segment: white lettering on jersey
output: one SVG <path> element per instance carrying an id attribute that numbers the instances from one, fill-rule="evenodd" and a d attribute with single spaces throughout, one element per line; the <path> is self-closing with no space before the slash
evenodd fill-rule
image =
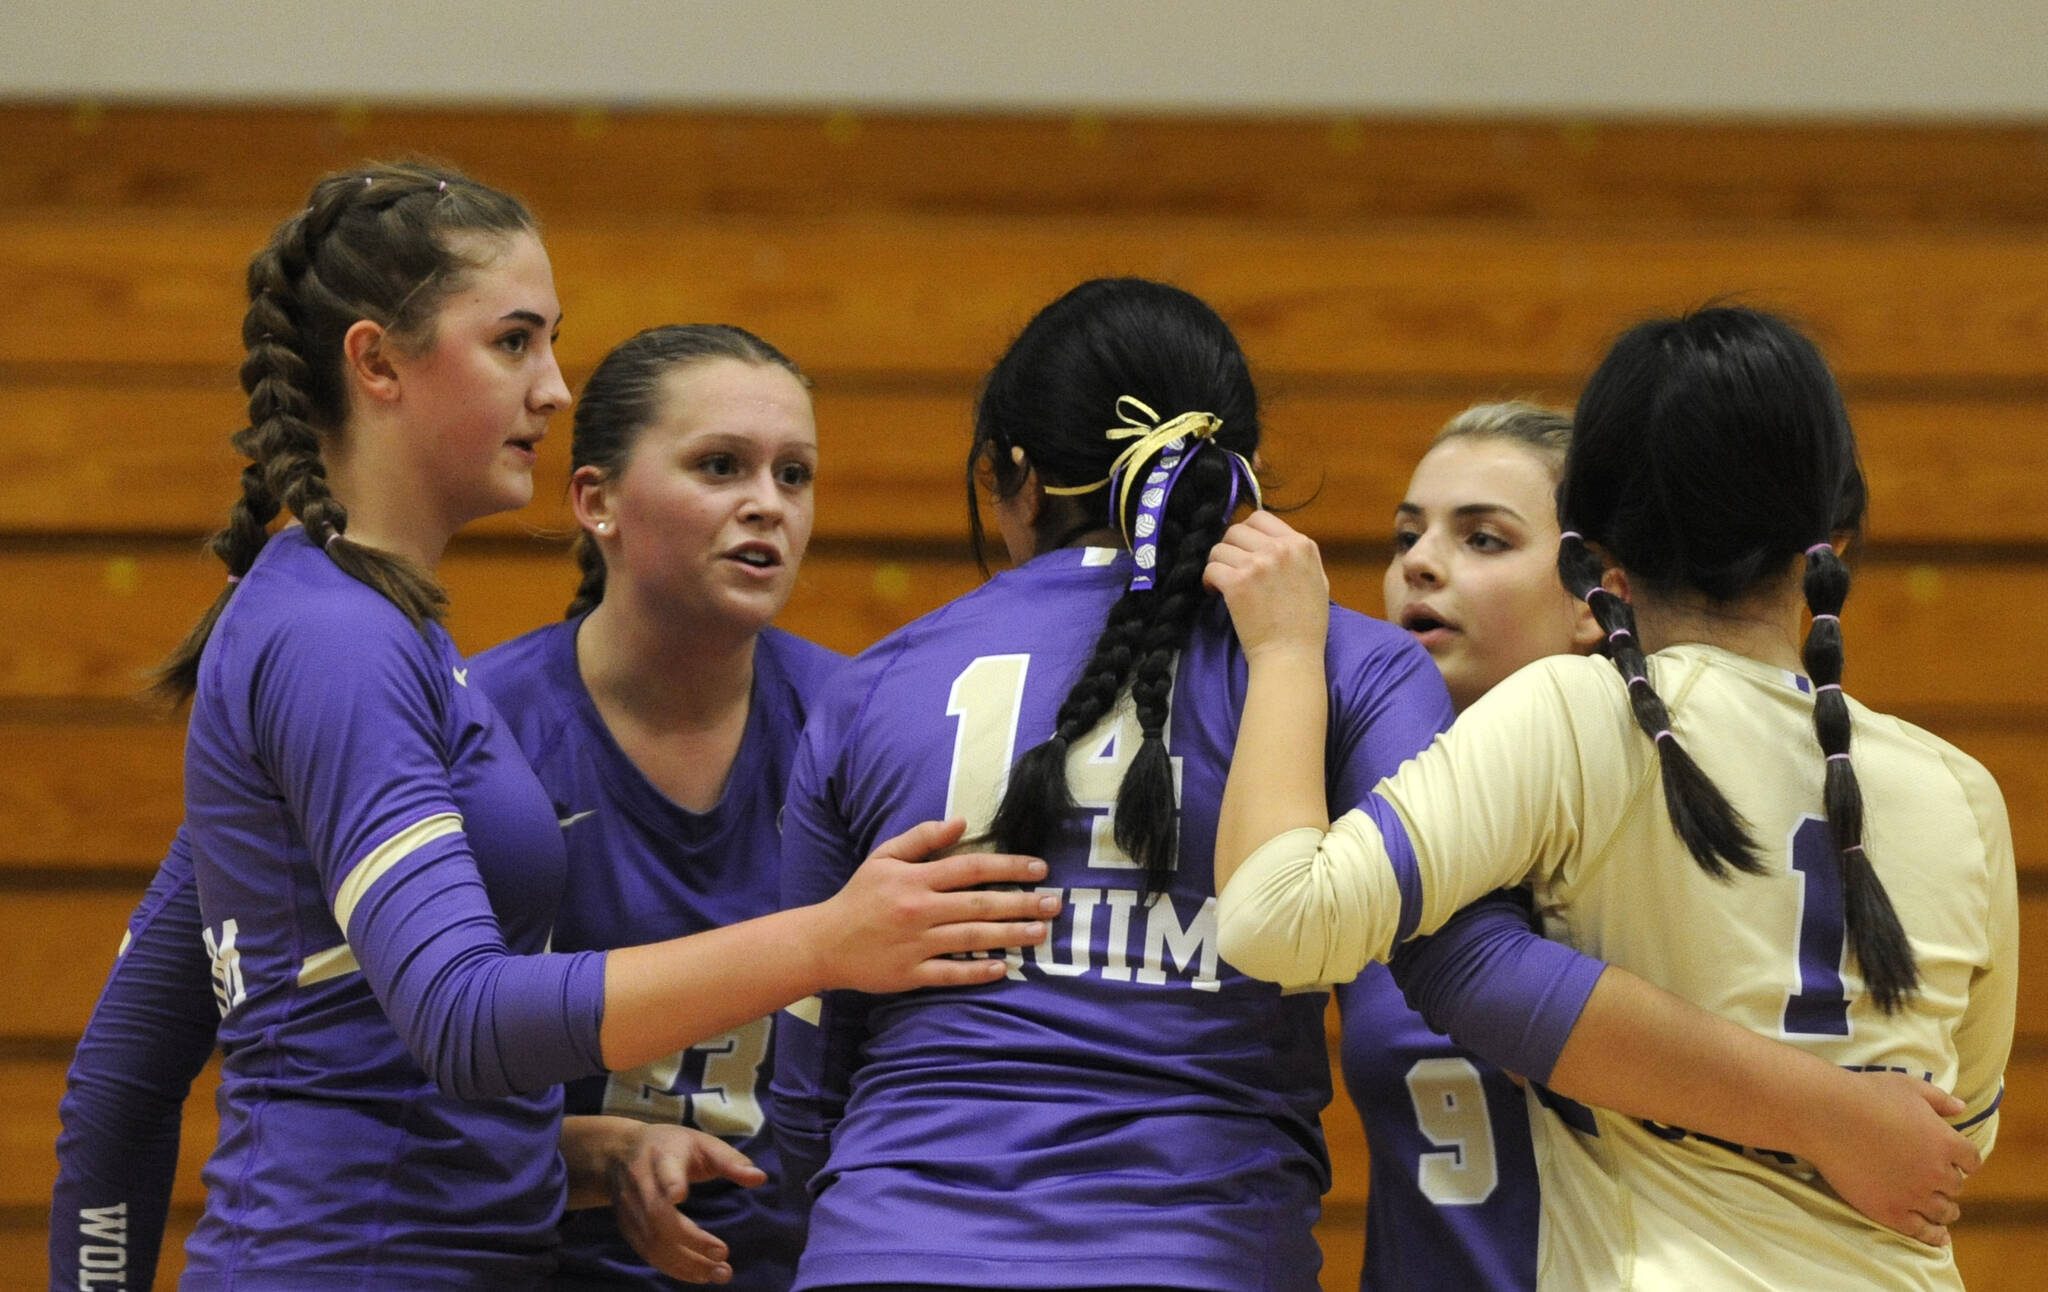
<path id="1" fill-rule="evenodd" d="M 596 814 L 594 810 L 585 810 L 558 819 L 558 825 L 565 830 L 579 822 Z"/>
<path id="2" fill-rule="evenodd" d="M 240 952 L 236 945 L 238 925 L 232 917 L 223 923 L 218 941 L 212 929 L 203 929 L 203 941 L 210 960 L 213 986 L 219 1011 L 223 1017 L 246 998 Z"/>
<path id="3" fill-rule="evenodd" d="M 79 1253 L 78 1287 L 82 1289 L 107 1288 L 119 1292 L 127 1286 L 128 1255 L 126 1225 L 126 1203 L 106 1207 L 81 1208 L 79 1229 L 82 1236 L 91 1241 L 81 1245 Z"/>
<path id="4" fill-rule="evenodd" d="M 1216 898 L 1205 898 L 1194 918 L 1185 929 L 1181 925 L 1170 900 L 1162 896 L 1147 908 L 1144 961 L 1136 976 L 1139 983 L 1164 984 L 1167 980 L 1164 957 L 1170 952 L 1183 975 L 1199 960 L 1190 984 L 1194 989 L 1213 992 L 1220 989 L 1216 974 Z"/>
<path id="5" fill-rule="evenodd" d="M 766 1120 L 756 1095 L 761 1069 L 770 1052 L 774 1017 L 768 1016 L 632 1070 L 612 1073 L 607 1082 L 602 1108 L 605 1114 L 630 1117 L 647 1122 L 683 1124 L 730 1139 L 744 1139 L 759 1133 Z M 694 1055 L 702 1058 L 702 1076 L 693 1089 L 684 1089 Z"/>
<path id="6" fill-rule="evenodd" d="M 1417 1181 L 1420 1192 L 1438 1206 L 1473 1205 L 1487 1201 L 1498 1185 L 1498 1169 L 1490 1116 L 1480 1075 L 1474 1065 L 1466 1058 L 1445 1056 L 1418 1060 L 1405 1076 L 1420 1131 L 1442 1151 L 1420 1153 L 1417 1165 Z"/>
<path id="7" fill-rule="evenodd" d="M 467 684 L 467 677 L 468 669 L 457 667 L 451 668 L 455 681 L 466 688 Z"/>
<path id="8" fill-rule="evenodd" d="M 1130 915 L 1137 901 L 1138 892 L 1126 889 L 1115 889 L 1104 892 L 1104 899 L 1110 910 L 1111 918 L 1106 943 L 1106 963 L 1101 973 L 1103 979 L 1113 981 L 1131 981 L 1132 973 L 1127 960 L 1126 945 L 1129 933 Z"/>

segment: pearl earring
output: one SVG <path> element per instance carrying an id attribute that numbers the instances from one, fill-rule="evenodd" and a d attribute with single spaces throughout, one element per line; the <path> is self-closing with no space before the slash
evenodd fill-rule
<path id="1" fill-rule="evenodd" d="M 599 533 L 609 533 L 611 526 L 609 521 L 600 521 L 595 524 L 595 530 Z"/>

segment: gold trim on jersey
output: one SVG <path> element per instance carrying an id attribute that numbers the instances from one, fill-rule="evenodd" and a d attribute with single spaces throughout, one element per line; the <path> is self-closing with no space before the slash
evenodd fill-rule
<path id="1" fill-rule="evenodd" d="M 337 923 L 346 937 L 353 911 L 375 882 L 400 862 L 424 845 L 461 830 L 463 825 L 461 815 L 452 812 L 437 814 L 402 829 L 363 857 L 343 880 L 335 895 L 333 911 Z"/>
<path id="2" fill-rule="evenodd" d="M 297 983 L 302 986 L 312 985 L 360 971 L 360 965 L 349 945 L 343 943 L 306 957 L 297 976 Z"/>

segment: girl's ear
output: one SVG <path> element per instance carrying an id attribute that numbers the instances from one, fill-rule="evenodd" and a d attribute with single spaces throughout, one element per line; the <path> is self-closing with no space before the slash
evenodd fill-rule
<path id="1" fill-rule="evenodd" d="M 1035 529 L 1043 514 L 1047 499 L 1042 482 L 1021 446 L 1013 446 L 1010 451 L 1011 461 L 1024 472 L 1017 491 L 1010 504 L 1019 508 L 1019 517 L 1027 528 Z"/>
<path id="2" fill-rule="evenodd" d="M 579 526 L 600 541 L 612 533 L 615 521 L 613 500 L 610 494 L 609 481 L 605 473 L 595 466 L 585 465 L 574 470 L 569 483 L 569 493 L 572 510 Z"/>
<path id="3" fill-rule="evenodd" d="M 342 344 L 344 384 L 349 391 L 352 404 L 357 395 L 376 402 L 388 403 L 399 397 L 399 376 L 389 353 L 390 339 L 383 326 L 369 319 L 358 319 L 345 333 Z"/>

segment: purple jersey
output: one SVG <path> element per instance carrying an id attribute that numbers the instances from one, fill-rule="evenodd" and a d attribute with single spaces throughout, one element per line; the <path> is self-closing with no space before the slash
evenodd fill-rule
<path id="1" fill-rule="evenodd" d="M 562 952 L 655 942 L 757 917 L 779 907 L 779 815 L 808 704 L 846 660 L 835 653 L 773 628 L 756 639 L 752 701 L 745 730 L 720 803 L 704 814 L 683 809 L 658 790 L 617 746 L 582 681 L 575 652 L 581 619 L 545 626 L 474 657 L 472 678 L 499 710 L 548 794 L 568 853 L 570 880 L 555 924 L 553 946 Z M 731 1246 L 734 1288 L 762 1292 L 789 1287 L 803 1243 L 804 1206 L 781 1192 L 775 1138 L 766 1128 L 773 1016 L 631 1071 L 578 1079 L 567 1086 L 567 1112 L 612 1114 L 685 1124 L 722 1136 L 772 1176 L 764 1187 L 743 1189 L 719 1182 L 694 1186 L 684 1211 Z M 572 1212 L 563 1223 L 557 1288 L 637 1286 L 681 1288 L 648 1267 L 625 1241 L 608 1207 Z"/>
<path id="2" fill-rule="evenodd" d="M 550 1268 L 565 1180 L 556 1147 L 561 1080 L 597 1070 L 603 965 L 598 954 L 543 955 L 562 887 L 565 852 L 551 802 L 443 630 L 416 631 L 389 602 L 336 567 L 295 527 L 270 541 L 219 620 L 202 659 L 186 749 L 186 808 L 224 1053 L 220 1141 L 205 1170 L 208 1206 L 189 1245 L 188 1285 L 246 1288 L 519 1287 L 536 1284 Z"/>
<path id="3" fill-rule="evenodd" d="M 829 994 L 815 1027 L 784 1026 L 777 1089 L 793 1152 L 828 1148 L 798 1286 L 913 1281 L 1039 1287 L 1155 1284 L 1231 1290 L 1312 1288 L 1321 1259 L 1311 1232 L 1330 1176 L 1317 1116 L 1329 1097 L 1321 992 L 1290 995 L 1241 975 L 1216 955 L 1212 866 L 1215 819 L 1235 740 L 1246 670 L 1220 598 L 1211 600 L 1179 659 L 1168 742 L 1181 789 L 1179 866 L 1165 896 L 1140 903 L 1141 874 L 1110 840 L 1107 811 L 1138 737 L 1126 705 L 1074 746 L 1068 769 L 1079 811 L 1047 847 L 1048 887 L 1065 898 L 1047 945 L 1011 955 L 1007 979 L 991 986 L 884 997 Z M 814 712 L 791 793 L 784 845 L 785 904 L 814 902 L 834 892 L 874 844 L 922 820 L 959 814 L 984 827 L 1014 755 L 1042 739 L 1133 568 L 1128 553 L 1065 548 L 1039 557 L 887 638 L 858 659 Z M 1346 807 L 1431 739 L 1450 716 L 1443 685 L 1429 657 L 1397 628 L 1334 609 L 1329 639 L 1331 804 Z"/>
<path id="4" fill-rule="evenodd" d="M 1431 1029 L 1407 1004 L 1386 966 L 1371 963 L 1354 981 L 1336 990 L 1342 1019 L 1342 1062 L 1345 1080 L 1365 1127 L 1370 1153 L 1366 1256 L 1360 1286 L 1367 1292 L 1440 1287 L 1496 1292 L 1534 1288 L 1540 1196 L 1522 1090 L 1498 1068 Z"/>

